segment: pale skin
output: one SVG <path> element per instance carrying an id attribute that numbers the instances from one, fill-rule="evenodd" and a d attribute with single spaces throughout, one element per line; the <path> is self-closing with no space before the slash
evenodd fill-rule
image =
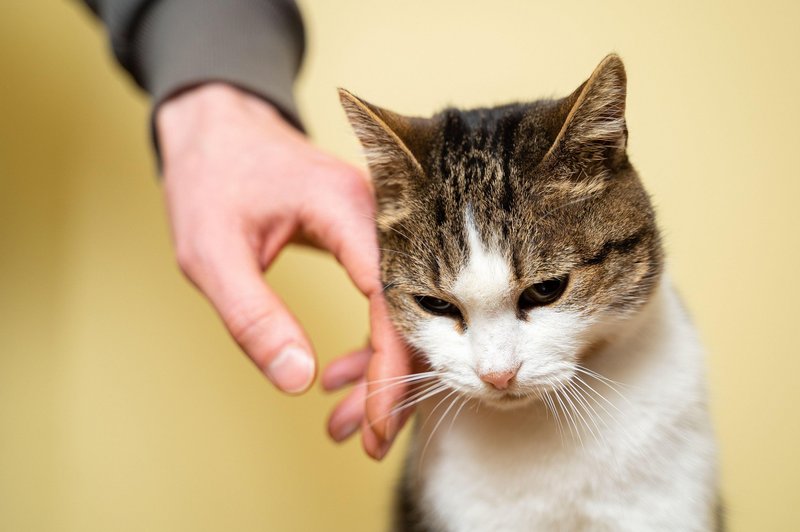
<path id="1" fill-rule="evenodd" d="M 373 220 L 375 205 L 370 183 L 363 172 L 321 151 L 291 125 L 267 102 L 223 83 L 209 83 L 179 94 L 160 105 L 155 117 L 163 163 L 164 189 L 177 260 L 183 273 L 209 299 L 237 344 L 276 387 L 287 393 L 298 394 L 307 390 L 315 379 L 317 363 L 311 342 L 299 322 L 262 277 L 284 245 L 294 242 L 311 245 L 332 253 L 370 303 L 371 346 L 336 359 L 324 371 L 321 378 L 324 389 L 337 390 L 353 384 L 351 392 L 333 409 L 327 429 L 334 439 L 341 442 L 361 429 L 363 446 L 370 456 L 379 460 L 386 454 L 404 420 L 390 412 L 405 391 L 404 386 L 394 386 L 373 394 L 381 386 L 364 384 L 411 373 L 408 353 L 388 319 L 378 271 L 378 249 Z"/>

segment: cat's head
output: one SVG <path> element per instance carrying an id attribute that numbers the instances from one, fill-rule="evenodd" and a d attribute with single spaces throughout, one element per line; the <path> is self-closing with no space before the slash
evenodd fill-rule
<path id="1" fill-rule="evenodd" d="M 465 394 L 498 406 L 520 405 L 539 392 L 557 387 L 572 377 L 581 361 L 608 339 L 618 325 L 636 314 L 652 294 L 662 268 L 662 253 L 651 203 L 626 155 L 627 131 L 625 120 L 626 75 L 621 60 L 613 54 L 604 59 L 588 80 L 566 98 L 463 111 L 450 108 L 430 118 L 409 118 L 372 105 L 343 90 L 339 95 L 366 153 L 378 204 L 377 227 L 381 253 L 381 274 L 392 317 L 400 332 L 447 384 Z"/>

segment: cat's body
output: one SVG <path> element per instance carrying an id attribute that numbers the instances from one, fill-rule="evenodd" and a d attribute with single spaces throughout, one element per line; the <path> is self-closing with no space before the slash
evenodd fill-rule
<path id="1" fill-rule="evenodd" d="M 620 59 L 609 55 L 582 86 L 567 98 L 468 111 L 447 110 L 429 119 L 403 117 L 342 92 L 342 101 L 368 156 L 378 203 L 377 226 L 386 299 L 394 322 L 427 371 L 408 378 L 415 387 L 399 409 L 418 404 L 419 416 L 402 487 L 396 529 L 403 532 L 527 531 L 710 531 L 718 528 L 715 444 L 706 405 L 702 351 L 694 330 L 663 271 L 663 253 L 651 203 L 626 155 L 627 129 L 624 121 L 626 78 Z"/>

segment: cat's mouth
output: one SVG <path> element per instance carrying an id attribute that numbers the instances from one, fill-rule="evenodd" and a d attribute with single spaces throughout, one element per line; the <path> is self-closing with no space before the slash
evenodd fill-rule
<path id="1" fill-rule="evenodd" d="M 523 400 L 527 398 L 526 396 L 518 394 L 512 393 L 507 393 L 500 396 L 499 400 L 503 402 L 513 402 Z"/>
<path id="2" fill-rule="evenodd" d="M 488 397 L 481 397 L 481 401 L 490 405 L 498 407 L 503 409 L 514 408 L 525 405 L 533 400 L 532 396 L 528 394 L 517 393 L 511 391 L 500 394 L 494 394 Z"/>

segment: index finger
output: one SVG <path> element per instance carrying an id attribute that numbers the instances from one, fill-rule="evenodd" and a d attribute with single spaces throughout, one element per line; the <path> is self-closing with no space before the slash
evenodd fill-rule
<path id="1" fill-rule="evenodd" d="M 374 221 L 375 200 L 364 176 L 353 168 L 344 167 L 337 170 L 336 174 L 327 185 L 314 192 L 320 196 L 319 201 L 310 202 L 307 208 L 302 211 L 300 218 L 304 234 L 315 244 L 331 252 L 343 267 L 358 290 L 368 297 L 381 291 L 379 263 L 379 254 L 376 229 Z"/>

